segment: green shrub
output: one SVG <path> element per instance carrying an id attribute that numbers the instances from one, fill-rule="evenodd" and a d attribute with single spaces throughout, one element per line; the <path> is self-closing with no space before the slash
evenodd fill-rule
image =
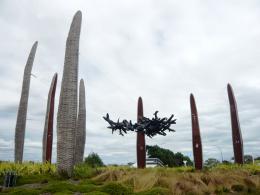
<path id="1" fill-rule="evenodd" d="M 239 184 L 235 185 L 232 185 L 231 188 L 233 191 L 240 192 L 244 190 L 244 186 Z"/>
<path id="2" fill-rule="evenodd" d="M 136 195 L 169 195 L 171 194 L 169 190 L 165 188 L 157 187 L 155 188 L 153 188 L 147 191 L 143 191 L 143 192 L 136 193 Z"/>
<path id="3" fill-rule="evenodd" d="M 48 193 L 63 192 L 65 193 L 70 192 L 76 192 L 77 190 L 76 191 L 76 186 L 70 183 L 63 181 L 57 181 L 55 182 L 50 184 L 44 187 L 43 186 L 42 192 L 50 192 Z"/>
<path id="4" fill-rule="evenodd" d="M 129 187 L 125 186 L 122 184 L 114 182 L 110 182 L 112 183 L 105 184 L 105 185 L 101 187 L 100 191 L 105 192 L 111 195 L 129 195 L 133 194 L 133 190 Z"/>
<path id="5" fill-rule="evenodd" d="M 110 195 L 104 192 L 96 191 L 92 191 L 94 192 L 87 193 L 87 195 Z"/>
<path id="6" fill-rule="evenodd" d="M 76 178 L 80 179 L 81 178 L 90 178 L 96 176 L 99 172 L 100 174 L 100 170 L 99 169 L 90 167 L 88 164 L 80 164 L 74 167 L 74 173 L 73 177 Z"/>
<path id="7" fill-rule="evenodd" d="M 0 176 L 2 176 L 4 175 L 6 171 L 15 171 L 19 176 L 32 175 L 47 175 L 45 174 L 52 175 L 56 175 L 56 166 L 53 164 L 47 163 L 41 164 L 43 163 L 20 163 L 6 162 L 4 163 L 0 163 Z"/>
<path id="8" fill-rule="evenodd" d="M 11 188 L 9 189 L 4 191 L 3 194 L 5 193 L 11 195 L 36 195 L 40 194 L 40 191 L 36 189 L 29 189 L 21 188 L 17 188 L 15 189 Z"/>
<path id="9" fill-rule="evenodd" d="M 88 155 L 89 156 L 85 158 L 85 163 L 89 166 L 94 168 L 95 167 L 99 167 L 104 166 L 104 163 L 103 162 L 97 153 L 92 153 Z"/>

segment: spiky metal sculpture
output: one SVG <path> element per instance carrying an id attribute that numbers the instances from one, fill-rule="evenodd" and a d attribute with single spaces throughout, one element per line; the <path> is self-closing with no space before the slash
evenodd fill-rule
<path id="1" fill-rule="evenodd" d="M 53 120 L 54 112 L 55 96 L 57 81 L 57 73 L 55 73 L 52 79 L 52 80 L 48 95 L 47 106 L 45 119 L 45 123 L 43 137 L 43 146 L 42 161 L 51 163 L 52 152 L 53 134 Z"/>
<path id="2" fill-rule="evenodd" d="M 119 120 L 116 122 L 112 121 L 109 117 L 109 114 L 106 115 L 106 117 L 103 117 L 109 124 L 108 128 L 112 129 L 112 133 L 117 130 L 119 130 L 119 134 L 123 136 L 125 134 L 129 131 L 138 132 L 142 132 L 146 135 L 151 138 L 158 134 L 161 135 L 166 136 L 165 130 L 166 131 L 167 129 L 170 133 L 176 131 L 170 128 L 171 124 L 176 124 L 176 119 L 172 119 L 174 115 L 172 115 L 169 119 L 165 117 L 166 118 L 162 118 L 162 119 L 157 116 L 158 111 L 157 110 L 154 114 L 155 117 L 151 119 L 144 117 L 138 122 L 134 124 L 133 125 L 131 119 L 130 121 L 124 120 L 121 123 Z"/>
<path id="3" fill-rule="evenodd" d="M 244 163 L 244 159 L 243 144 L 242 134 L 241 133 L 239 119 L 238 115 L 237 106 L 233 90 L 230 84 L 228 84 L 227 87 L 228 94 L 230 106 L 230 111 L 232 130 L 232 134 L 233 146 L 235 163 L 242 164 Z"/>
<path id="4" fill-rule="evenodd" d="M 106 115 L 106 117 L 103 117 L 109 124 L 108 128 L 112 129 L 112 133 L 118 130 L 120 135 L 124 136 L 122 135 L 126 134 L 128 130 L 129 131 L 137 132 L 137 162 L 138 168 L 145 168 L 146 162 L 146 158 L 145 135 L 146 135 L 151 138 L 158 134 L 161 135 L 165 136 L 166 135 L 165 131 L 168 130 L 169 132 L 173 132 L 176 131 L 170 128 L 171 124 L 176 124 L 176 119 L 173 119 L 174 115 L 171 115 L 170 118 L 160 118 L 157 116 L 158 112 L 157 110 L 154 114 L 154 118 L 150 119 L 143 116 L 143 108 L 142 99 L 140 96 L 138 100 L 137 117 L 137 123 L 133 124 L 131 120 L 130 121 L 124 120 L 121 123 L 119 120 L 116 122 L 112 121 L 109 117 L 109 114 Z"/>
<path id="5" fill-rule="evenodd" d="M 18 110 L 16 126 L 15 131 L 15 162 L 17 162 L 21 163 L 23 159 L 24 140 L 25 136 L 26 121 L 27 115 L 28 99 L 29 95 L 30 83 L 31 73 L 34 60 L 38 42 L 36 41 L 33 45 L 30 52 L 24 71 L 22 89 L 19 106 Z"/>
<path id="6" fill-rule="evenodd" d="M 82 79 L 80 80 L 79 95 L 79 104 L 78 109 L 77 126 L 76 130 L 75 155 L 75 164 L 77 164 L 83 162 L 84 150 L 85 146 L 86 128 L 86 116 L 85 97 L 85 91 L 84 80 Z"/>
<path id="7" fill-rule="evenodd" d="M 80 36 L 81 25 L 82 15 L 79 10 L 74 16 L 67 39 L 63 75 L 61 86 L 60 98 L 59 103 L 57 121 L 57 162 L 58 172 L 61 174 L 65 174 L 71 176 L 73 171 L 74 161 L 75 141 L 76 129 L 77 111 L 78 73 L 79 42 Z"/>
<path id="8" fill-rule="evenodd" d="M 191 94 L 190 97 L 191 116 L 192 126 L 192 137 L 193 149 L 193 153 L 194 159 L 195 169 L 200 170 L 202 169 L 203 165 L 203 160 L 202 145 L 201 140 L 199 123 L 197 110 L 195 100 L 193 94 Z"/>

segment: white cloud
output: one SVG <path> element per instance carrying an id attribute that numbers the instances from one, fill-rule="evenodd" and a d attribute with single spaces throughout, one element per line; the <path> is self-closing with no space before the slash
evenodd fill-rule
<path id="1" fill-rule="evenodd" d="M 192 156 L 189 93 L 193 92 L 196 99 L 199 115 L 205 157 L 215 157 L 220 158 L 217 150 L 213 145 L 220 145 L 223 149 L 223 155 L 228 160 L 232 155 L 232 148 L 228 101 L 226 87 L 227 82 L 232 83 L 237 100 L 246 153 L 260 154 L 257 146 L 259 142 L 260 112 L 258 101 L 260 97 L 259 88 L 260 35 L 259 12 L 260 6 L 258 1 L 219 1 L 215 2 L 189 1 L 121 1 L 117 0 L 109 1 L 102 0 L 92 1 L 59 1 L 41 0 L 37 1 L 15 0 L 10 1 L 4 0 L 0 2 L 0 39 L 2 47 L 0 47 L 0 94 L 5 94 L 0 96 L 0 136 L 3 142 L 13 142 L 17 106 L 19 102 L 23 70 L 31 46 L 35 40 L 39 41 L 33 71 L 37 78 L 32 78 L 29 103 L 27 127 L 24 158 L 28 160 L 41 160 L 41 143 L 48 90 L 53 74 L 58 71 L 58 86 L 56 94 L 56 109 L 58 104 L 60 83 L 62 76 L 66 38 L 73 15 L 78 9 L 82 10 L 83 17 L 80 46 L 79 78 L 84 78 L 86 83 L 87 123 L 86 154 L 92 151 L 100 153 L 106 163 L 125 163 L 129 161 L 135 161 L 135 134 L 122 137 L 113 134 L 106 128 L 107 124 L 103 121 L 102 116 L 109 112 L 112 118 L 124 118 L 136 120 L 137 97 L 143 96 L 145 115 L 150 117 L 155 110 L 159 110 L 159 116 L 168 116 L 173 113 L 177 118 L 176 132 L 165 137 L 146 138 L 148 144 L 157 144 L 175 151 L 183 152 L 188 155 Z M 11 159 L 13 155 L 2 155 L 2 147 L 0 153 L 1 158 Z M 56 147 L 53 154 L 56 158 Z M 56 140 L 56 126 L 54 135 Z"/>

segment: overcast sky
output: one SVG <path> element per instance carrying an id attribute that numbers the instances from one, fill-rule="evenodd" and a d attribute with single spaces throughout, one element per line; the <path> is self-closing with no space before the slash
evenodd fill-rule
<path id="1" fill-rule="evenodd" d="M 164 117 L 174 113 L 178 123 L 173 127 L 177 132 L 146 139 L 148 145 L 157 145 L 192 157 L 191 126 L 189 96 L 192 92 L 196 100 L 200 122 L 204 159 L 211 157 L 220 159 L 221 155 L 217 146 L 221 147 L 224 159 L 229 160 L 233 155 L 229 106 L 226 85 L 231 82 L 237 102 L 245 153 L 260 156 L 260 22 L 260 1 L 224 1 L 188 1 L 166 0 L 162 1 L 150 0 L 109 0 L 82 1 L 44 0 L 33 1 L 25 0 L 0 0 L 0 125 L 0 160 L 13 160 L 14 152 L 14 132 L 25 64 L 32 44 L 37 40 L 38 46 L 32 72 L 36 77 L 31 78 L 30 94 L 27 119 L 24 160 L 40 161 L 44 123 L 49 86 L 54 73 L 58 72 L 58 86 L 56 94 L 53 159 L 56 160 L 56 117 L 64 60 L 66 38 L 72 18 L 77 10 L 82 10 L 82 25 L 80 42 L 79 77 L 85 80 L 86 92 L 87 126 L 85 155 L 96 151 L 106 163 L 119 163 L 136 162 L 136 136 L 133 132 L 123 137 L 111 132 L 102 118 L 108 111 L 113 119 L 127 119 L 136 120 L 137 110 L 137 100 L 140 95 L 143 99 L 145 116 L 152 117 L 153 112 L 159 109 L 159 116 Z"/>

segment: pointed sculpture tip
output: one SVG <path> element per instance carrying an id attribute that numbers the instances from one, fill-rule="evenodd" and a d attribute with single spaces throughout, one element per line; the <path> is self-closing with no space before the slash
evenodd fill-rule
<path id="1" fill-rule="evenodd" d="M 35 48 L 37 48 L 38 44 L 38 41 L 35 41 L 32 47 L 32 49 Z"/>
<path id="2" fill-rule="evenodd" d="M 231 89 L 232 88 L 230 83 L 229 83 L 226 85 L 228 86 L 226 87 Z"/>
<path id="3" fill-rule="evenodd" d="M 84 79 L 81 78 L 80 81 L 80 86 L 85 87 L 84 83 Z"/>
<path id="4" fill-rule="evenodd" d="M 81 20 L 82 18 L 82 13 L 79 9 L 75 14 L 74 16 L 75 20 L 76 18 Z"/>
<path id="5" fill-rule="evenodd" d="M 78 10 L 75 15 L 79 15 L 82 16 L 82 12 L 79 10 Z"/>
<path id="6" fill-rule="evenodd" d="M 232 93 L 233 95 L 233 89 L 230 83 L 227 84 L 227 89 L 228 93 Z"/>
<path id="7" fill-rule="evenodd" d="M 58 73 L 57 72 L 54 74 L 54 78 L 57 78 L 58 77 Z"/>
<path id="8" fill-rule="evenodd" d="M 191 92 L 190 95 L 190 100 L 194 99 L 194 96 Z"/>
<path id="9" fill-rule="evenodd" d="M 84 85 L 84 79 L 82 77 L 80 80 L 80 85 Z"/>
<path id="10" fill-rule="evenodd" d="M 71 36 L 73 37 L 77 35 L 79 36 L 81 27 L 82 17 L 81 11 L 78 11 L 74 16 L 71 24 L 70 27 L 68 38 L 71 38 Z"/>

